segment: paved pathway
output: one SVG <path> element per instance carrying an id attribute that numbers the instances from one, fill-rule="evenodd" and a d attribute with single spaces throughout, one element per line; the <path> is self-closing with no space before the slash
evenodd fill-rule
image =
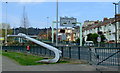
<path id="1" fill-rule="evenodd" d="M 44 65 L 30 66 L 22 66 L 17 63 L 14 61 L 8 58 L 3 56 L 2 59 L 2 70 L 5 71 L 95 71 L 95 68 L 93 66 L 86 64 L 58 64 Z"/>

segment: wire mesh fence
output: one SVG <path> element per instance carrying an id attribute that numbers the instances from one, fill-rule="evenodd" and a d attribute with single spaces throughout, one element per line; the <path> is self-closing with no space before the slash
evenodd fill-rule
<path id="1" fill-rule="evenodd" d="M 116 46 L 116 44 L 114 43 L 100 43 L 100 46 L 99 43 L 97 43 L 93 46 L 95 47 L 99 47 L 97 46 L 104 48 L 112 48 L 110 47 L 115 48 Z M 120 47 L 120 43 L 117 43 L 117 47 L 119 48 Z"/>

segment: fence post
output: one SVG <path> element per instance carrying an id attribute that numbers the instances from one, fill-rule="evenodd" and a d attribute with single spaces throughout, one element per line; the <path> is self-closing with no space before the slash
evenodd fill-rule
<path id="1" fill-rule="evenodd" d="M 38 46 L 37 48 L 37 57 L 38 55 Z"/>
<path id="2" fill-rule="evenodd" d="M 89 61 L 90 63 L 92 59 L 90 58 L 92 58 L 91 55 L 91 48 L 89 48 Z"/>
<path id="3" fill-rule="evenodd" d="M 80 59 L 80 47 L 78 47 L 78 59 Z"/>
<path id="4" fill-rule="evenodd" d="M 41 56 L 42 54 L 42 46 L 41 48 Z"/>
<path id="5" fill-rule="evenodd" d="M 41 54 L 41 47 L 39 48 L 40 50 L 40 56 Z"/>
<path id="6" fill-rule="evenodd" d="M 40 48 L 38 46 L 38 55 L 40 55 Z"/>
<path id="7" fill-rule="evenodd" d="M 51 56 L 51 50 L 49 50 L 49 56 Z"/>
<path id="8" fill-rule="evenodd" d="M 62 54 L 61 54 L 63 58 L 63 52 L 64 54 L 63 47 L 61 47 Z"/>
<path id="9" fill-rule="evenodd" d="M 120 71 L 120 52 L 119 52 L 117 57 L 118 59 L 118 71 Z M 118 51 L 120 51 L 120 48 L 118 48 Z"/>
<path id="10" fill-rule="evenodd" d="M 71 58 L 71 47 L 69 47 L 69 58 Z"/>
<path id="11" fill-rule="evenodd" d="M 44 48 L 45 50 L 45 56 L 46 54 L 46 48 Z"/>

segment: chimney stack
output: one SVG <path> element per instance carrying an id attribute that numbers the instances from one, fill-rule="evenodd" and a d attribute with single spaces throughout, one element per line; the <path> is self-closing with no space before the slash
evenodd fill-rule
<path id="1" fill-rule="evenodd" d="M 104 18 L 104 20 L 103 21 L 109 20 L 107 19 L 109 18 Z"/>

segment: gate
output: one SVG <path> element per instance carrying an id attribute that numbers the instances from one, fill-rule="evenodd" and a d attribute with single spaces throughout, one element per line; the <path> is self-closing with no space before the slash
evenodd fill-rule
<path id="1" fill-rule="evenodd" d="M 91 51 L 91 63 L 97 68 L 95 69 L 99 69 L 100 66 L 102 66 L 109 70 L 112 69 L 116 70 L 120 70 L 120 48 L 94 48 L 96 49 L 91 49 L 90 53 Z"/>

